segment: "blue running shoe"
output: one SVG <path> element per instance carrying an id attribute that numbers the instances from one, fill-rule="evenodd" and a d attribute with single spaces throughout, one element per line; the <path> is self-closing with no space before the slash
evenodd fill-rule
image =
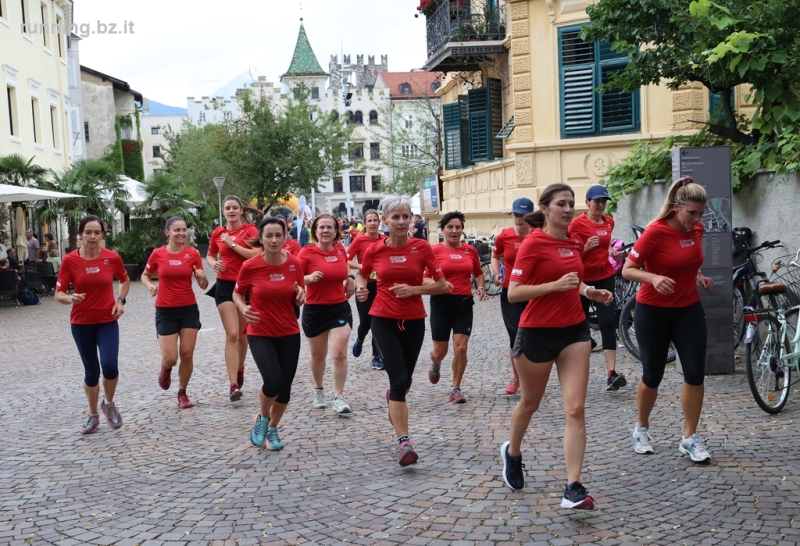
<path id="1" fill-rule="evenodd" d="M 251 431 L 251 442 L 258 448 L 264 447 L 267 439 L 267 434 L 269 419 L 263 417 L 259 414 L 256 414 L 254 425 Z"/>
<path id="2" fill-rule="evenodd" d="M 595 506 L 592 497 L 588 495 L 588 491 L 581 483 L 576 481 L 571 483 L 566 486 L 563 498 L 562 497 L 561 507 L 582 510 L 594 510 Z"/>
<path id="3" fill-rule="evenodd" d="M 361 354 L 363 346 L 363 340 L 360 340 L 357 338 L 353 345 L 352 349 L 352 353 L 354 357 L 358 358 Z"/>
<path id="4" fill-rule="evenodd" d="M 276 451 L 283 449 L 284 445 L 281 441 L 278 435 L 277 428 L 273 426 L 269 426 L 266 430 L 266 437 L 268 442 L 267 449 L 271 450 Z"/>
<path id="5" fill-rule="evenodd" d="M 511 456 L 508 452 L 510 442 L 506 441 L 501 447 L 500 451 L 503 462 L 503 478 L 506 484 L 515 491 L 521 490 L 524 486 L 524 479 L 523 472 L 525 465 L 523 464 L 521 455 L 517 456 Z"/>
<path id="6" fill-rule="evenodd" d="M 373 357 L 371 364 L 373 369 L 376 370 L 383 370 L 384 366 L 382 361 L 379 357 L 375 356 L 377 357 Z"/>

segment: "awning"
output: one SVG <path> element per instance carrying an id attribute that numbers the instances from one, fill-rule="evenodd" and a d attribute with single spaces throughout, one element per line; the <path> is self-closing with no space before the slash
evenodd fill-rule
<path id="1" fill-rule="evenodd" d="M 17 202 L 43 200 L 48 200 L 65 198 L 84 197 L 80 195 L 72 194 L 34 188 L 11 185 L 0 184 L 0 202 Z"/>

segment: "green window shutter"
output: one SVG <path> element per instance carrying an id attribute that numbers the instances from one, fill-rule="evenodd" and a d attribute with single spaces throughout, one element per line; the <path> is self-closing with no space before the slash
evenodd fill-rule
<path id="1" fill-rule="evenodd" d="M 470 160 L 474 162 L 485 161 L 491 160 L 491 148 L 489 94 L 488 87 L 476 89 L 469 89 L 468 94 L 469 120 L 470 134 Z"/>
<path id="2" fill-rule="evenodd" d="M 628 93 L 616 89 L 602 94 L 598 97 L 600 104 L 600 133 L 615 133 L 639 129 L 639 91 Z M 624 70 L 625 64 L 600 64 L 601 83 L 606 84 L 614 73 Z"/>
<path id="3" fill-rule="evenodd" d="M 721 93 L 709 93 L 709 121 L 718 124 L 727 124 L 727 122 L 722 105 Z M 735 93 L 733 89 L 731 89 L 730 102 L 731 109 L 735 111 L 735 106 L 734 99 Z"/>
<path id="4" fill-rule="evenodd" d="M 497 134 L 501 131 L 503 124 L 502 97 L 502 82 L 498 79 L 490 78 L 487 80 L 489 107 L 489 121 L 490 127 L 489 136 L 491 140 L 491 153 L 492 159 L 503 158 L 503 140 L 496 138 Z"/>
<path id="5" fill-rule="evenodd" d="M 559 55 L 561 103 L 561 122 L 562 136 L 571 136 L 592 134 L 597 131 L 596 118 L 596 67 L 595 48 L 593 43 L 587 43 L 580 38 L 580 26 L 576 27 L 567 27 L 559 30 Z"/>
<path id="6" fill-rule="evenodd" d="M 470 159 L 470 135 L 469 112 L 469 101 L 468 96 L 460 95 L 458 98 L 458 103 L 460 107 L 461 131 L 461 151 L 462 165 L 463 167 L 474 164 Z"/>
<path id="7" fill-rule="evenodd" d="M 461 126 L 462 126 L 460 101 L 453 103 L 443 105 L 443 123 L 444 137 L 445 169 L 452 169 L 459 168 L 463 166 L 462 154 L 463 148 Z"/>

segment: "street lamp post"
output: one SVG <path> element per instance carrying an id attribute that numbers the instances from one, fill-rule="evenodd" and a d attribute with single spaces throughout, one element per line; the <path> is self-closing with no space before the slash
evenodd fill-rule
<path id="1" fill-rule="evenodd" d="M 222 227 L 222 209 L 221 205 L 222 203 L 221 198 L 221 194 L 222 188 L 225 182 L 225 177 L 213 177 L 213 181 L 218 191 L 219 207 L 219 226 Z"/>

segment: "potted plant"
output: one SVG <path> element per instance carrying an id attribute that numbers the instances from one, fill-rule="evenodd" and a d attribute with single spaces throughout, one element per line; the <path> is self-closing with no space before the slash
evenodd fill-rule
<path id="1" fill-rule="evenodd" d="M 115 239 L 116 250 L 122 259 L 126 270 L 131 280 L 138 280 L 143 270 L 141 263 L 143 259 L 147 243 L 142 234 L 134 231 L 126 231 L 117 235 Z"/>

